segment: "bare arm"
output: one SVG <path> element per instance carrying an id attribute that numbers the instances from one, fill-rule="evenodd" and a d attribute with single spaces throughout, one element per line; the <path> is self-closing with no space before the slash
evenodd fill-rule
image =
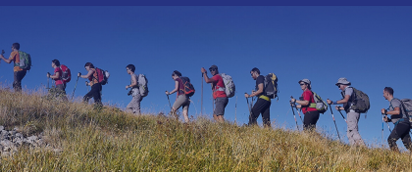
<path id="1" fill-rule="evenodd" d="M 55 79 L 59 79 L 60 75 L 60 74 L 58 71 L 56 74 L 52 75 L 50 75 L 50 78 Z"/>
<path id="2" fill-rule="evenodd" d="M 168 93 L 171 94 L 172 94 L 178 91 L 179 83 L 178 81 L 175 81 L 175 88 L 170 92 Z"/>
<path id="3" fill-rule="evenodd" d="M 400 108 L 399 107 L 395 107 L 393 111 L 387 111 L 386 114 L 391 115 L 399 115 L 400 113 Z"/>
<path id="4" fill-rule="evenodd" d="M 89 70 L 87 74 L 85 75 L 80 75 L 81 78 L 88 78 L 92 75 L 94 71 L 93 70 Z"/>
<path id="5" fill-rule="evenodd" d="M 215 82 L 215 80 L 211 78 L 208 77 L 206 72 L 203 73 L 204 77 L 206 83 L 211 83 Z"/>
<path id="6" fill-rule="evenodd" d="M 13 61 L 11 60 L 10 60 L 12 57 L 12 55 L 10 55 L 9 59 L 6 59 L 3 55 L 0 55 L 0 58 L 4 60 L 4 61 L 9 64 Z"/>
<path id="7" fill-rule="evenodd" d="M 250 97 L 253 97 L 262 93 L 263 91 L 263 87 L 264 87 L 263 83 L 260 83 L 258 86 L 258 90 L 250 95 Z"/>
<path id="8" fill-rule="evenodd" d="M 350 98 L 350 95 L 345 95 L 344 99 L 340 100 L 337 101 L 337 104 L 343 104 L 347 103 Z"/>
<path id="9" fill-rule="evenodd" d="M 309 105 L 309 101 L 305 100 L 301 101 L 302 100 L 296 100 L 296 103 L 301 104 L 299 105 L 305 106 Z"/>

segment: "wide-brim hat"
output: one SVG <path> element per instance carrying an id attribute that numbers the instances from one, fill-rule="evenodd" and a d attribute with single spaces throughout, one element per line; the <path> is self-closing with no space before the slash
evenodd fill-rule
<path id="1" fill-rule="evenodd" d="M 346 78 L 339 78 L 337 83 L 334 85 L 341 85 L 339 84 L 346 85 L 351 85 L 351 81 L 350 83 Z"/>

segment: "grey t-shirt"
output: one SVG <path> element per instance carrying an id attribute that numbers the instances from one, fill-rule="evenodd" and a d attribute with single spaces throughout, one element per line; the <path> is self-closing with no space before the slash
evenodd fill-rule
<path id="1" fill-rule="evenodd" d="M 343 92 L 342 90 L 342 95 L 344 99 L 346 95 L 349 95 L 350 97 L 348 101 L 344 106 L 345 110 L 348 111 L 349 111 L 350 107 L 351 108 L 353 100 L 351 99 L 353 99 L 352 95 L 353 91 L 353 88 L 348 86 L 348 88 L 347 86 Z"/>
<path id="2" fill-rule="evenodd" d="M 399 107 L 400 109 L 400 114 L 398 115 L 391 115 L 391 119 L 393 123 L 395 123 L 400 119 L 403 117 L 404 118 L 406 118 L 406 116 L 404 116 L 402 110 L 403 110 L 401 106 L 401 101 L 399 99 L 395 98 L 393 98 L 390 102 L 389 109 L 388 107 L 389 111 L 393 111 L 396 107 Z"/>

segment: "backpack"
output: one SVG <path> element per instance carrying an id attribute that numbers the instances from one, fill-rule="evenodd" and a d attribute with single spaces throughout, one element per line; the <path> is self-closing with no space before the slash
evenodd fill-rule
<path id="1" fill-rule="evenodd" d="M 139 92 L 142 97 L 146 97 L 147 96 L 149 91 L 147 86 L 148 82 L 148 81 L 144 74 L 139 74 L 138 76 L 137 74 L 137 79 Z"/>
<path id="2" fill-rule="evenodd" d="M 184 92 L 184 94 L 190 97 L 194 95 L 195 91 L 194 87 L 193 86 L 190 82 L 190 79 L 187 77 L 180 77 L 180 79 L 181 79 L 184 86 L 184 89 L 180 89 Z"/>
<path id="3" fill-rule="evenodd" d="M 403 110 L 401 108 L 401 112 L 402 110 L 404 115 L 405 114 L 409 119 L 409 121 L 411 124 L 410 124 L 412 128 L 412 101 L 411 99 L 403 99 L 401 100 L 400 100 L 402 104 Z"/>
<path id="4" fill-rule="evenodd" d="M 60 69 L 62 70 L 62 77 L 61 75 L 63 83 L 67 83 L 71 81 L 71 72 L 69 68 L 65 65 L 60 65 Z"/>
<path id="5" fill-rule="evenodd" d="M 101 85 L 106 85 L 108 82 L 108 78 L 110 77 L 110 73 L 106 70 L 101 69 L 99 68 L 95 68 L 95 69 L 97 73 L 98 78 L 97 78 L 99 83 L 103 84 Z"/>
<path id="6" fill-rule="evenodd" d="M 273 73 L 269 73 L 269 74 L 265 76 L 264 89 L 265 94 L 270 98 L 273 99 L 279 96 L 277 96 L 278 88 L 277 90 L 278 83 L 277 85 L 278 79 L 278 77 Z"/>
<path id="7" fill-rule="evenodd" d="M 353 90 L 353 92 L 351 96 L 353 105 L 352 104 L 352 109 L 359 113 L 366 113 L 370 108 L 370 103 L 368 95 L 363 92 L 352 87 L 351 87 Z M 344 97 L 343 93 L 342 96 Z"/>
<path id="8" fill-rule="evenodd" d="M 223 88 L 223 90 L 220 88 L 219 87 L 220 91 L 223 91 L 224 90 L 227 97 L 230 98 L 234 96 L 235 94 L 235 85 L 231 76 L 224 73 L 220 73 L 222 74 L 218 74 L 222 77 L 224 84 L 225 88 Z"/>
<path id="9" fill-rule="evenodd" d="M 19 57 L 20 61 L 19 63 L 15 63 L 15 66 L 19 66 L 21 69 L 26 70 L 30 70 L 32 65 L 31 61 L 31 57 L 30 54 L 26 53 L 22 51 L 19 51 Z"/>
<path id="10" fill-rule="evenodd" d="M 322 98 L 316 93 L 312 91 L 313 97 L 314 95 L 314 100 L 315 102 L 310 104 L 310 107 L 316 108 L 319 112 L 320 113 L 325 113 L 328 109 L 328 104 L 322 100 Z"/>

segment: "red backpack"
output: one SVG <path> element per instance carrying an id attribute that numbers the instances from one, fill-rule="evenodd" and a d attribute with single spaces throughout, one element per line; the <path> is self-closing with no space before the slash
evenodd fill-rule
<path id="1" fill-rule="evenodd" d="M 95 69 L 97 74 L 98 78 L 97 78 L 99 83 L 103 84 L 101 85 L 106 85 L 108 83 L 108 79 L 110 75 L 108 71 L 106 70 L 101 69 L 96 67 Z"/>
<path id="2" fill-rule="evenodd" d="M 60 65 L 60 69 L 62 70 L 62 79 L 63 83 L 67 83 L 71 81 L 71 72 L 69 68 L 65 65 Z"/>

